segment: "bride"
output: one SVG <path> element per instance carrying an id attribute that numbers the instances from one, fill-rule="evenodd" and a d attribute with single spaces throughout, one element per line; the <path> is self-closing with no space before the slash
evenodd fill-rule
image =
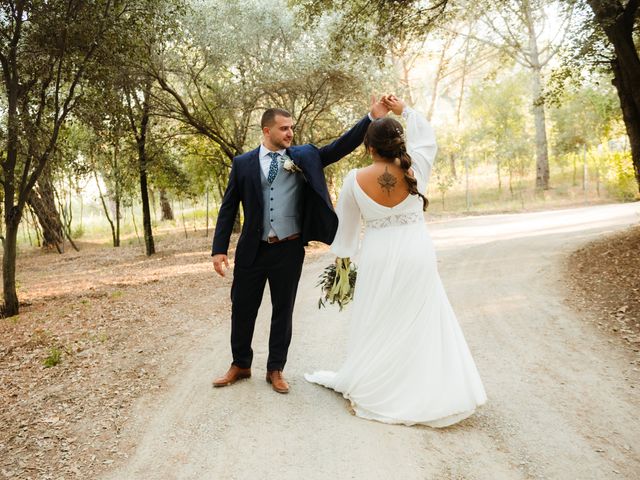
<path id="1" fill-rule="evenodd" d="M 427 200 L 424 196 L 436 151 L 434 132 L 425 118 L 391 94 L 383 100 L 389 109 L 407 120 L 406 143 L 401 124 L 393 118 L 376 119 L 369 127 L 364 140 L 365 147 L 372 158 L 371 166 L 350 171 L 345 178 L 336 209 L 340 225 L 330 250 L 339 257 L 353 257 L 358 251 L 358 276 L 353 302 L 347 356 L 338 372 L 320 371 L 304 375 L 307 380 L 333 389 L 349 400 L 357 416 L 387 423 L 420 424 L 443 428 L 465 418 L 486 401 L 486 395 L 476 367 L 438 274 L 435 252 L 424 218 Z M 365 225 L 365 232 L 359 252 L 361 217 Z"/>

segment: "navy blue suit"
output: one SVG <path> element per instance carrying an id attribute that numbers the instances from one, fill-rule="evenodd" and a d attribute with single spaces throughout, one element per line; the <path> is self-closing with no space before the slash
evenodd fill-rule
<path id="1" fill-rule="evenodd" d="M 304 245 L 313 240 L 330 244 L 334 239 L 338 223 L 328 191 L 323 169 L 350 153 L 361 144 L 371 120 L 366 116 L 347 132 L 329 145 L 319 148 L 309 144 L 287 148 L 287 154 L 302 171 L 305 180 L 300 208 L 302 215 L 301 239 L 272 244 L 261 241 L 263 234 L 263 215 L 264 209 L 258 148 L 234 158 L 227 187 L 218 216 L 212 247 L 212 254 L 227 254 L 232 230 L 240 203 L 243 207 L 244 221 L 235 254 L 234 278 L 231 291 L 232 305 L 232 341 L 233 363 L 242 368 L 250 368 L 253 355 L 251 344 L 256 316 L 262 299 L 265 283 L 269 282 L 273 307 L 269 348 L 268 370 L 283 370 L 291 337 L 291 321 L 296 292 L 304 258 Z"/>

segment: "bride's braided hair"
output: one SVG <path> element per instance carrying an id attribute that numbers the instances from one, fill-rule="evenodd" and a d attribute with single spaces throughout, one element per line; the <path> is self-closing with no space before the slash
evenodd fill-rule
<path id="1" fill-rule="evenodd" d="M 427 198 L 418 191 L 417 180 L 410 171 L 412 163 L 411 158 L 407 152 L 404 138 L 402 125 L 396 120 L 389 117 L 374 120 L 369 126 L 364 138 L 364 144 L 367 149 L 371 147 L 383 158 L 392 162 L 397 160 L 404 173 L 404 179 L 406 183 L 410 194 L 419 196 L 423 201 L 423 210 L 426 210 L 429 203 Z"/>

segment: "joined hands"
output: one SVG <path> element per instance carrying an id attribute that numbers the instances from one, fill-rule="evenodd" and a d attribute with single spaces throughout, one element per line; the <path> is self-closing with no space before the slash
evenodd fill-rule
<path id="1" fill-rule="evenodd" d="M 397 115 L 401 115 L 406 104 L 394 94 L 382 95 L 378 101 L 374 95 L 371 96 L 371 106 L 370 110 L 371 116 L 375 119 L 382 118 L 387 115 L 390 110 Z"/>
<path id="2" fill-rule="evenodd" d="M 390 94 L 392 95 L 384 96 L 381 98 L 386 107 L 396 115 L 401 115 L 404 109 L 405 104 L 402 100 L 395 96 L 396 95 Z"/>

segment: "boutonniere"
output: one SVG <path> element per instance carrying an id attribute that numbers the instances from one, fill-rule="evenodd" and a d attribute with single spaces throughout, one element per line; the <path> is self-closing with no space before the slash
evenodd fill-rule
<path id="1" fill-rule="evenodd" d="M 281 158 L 283 162 L 283 169 L 286 170 L 291 173 L 297 173 L 302 172 L 302 171 L 293 161 L 288 155 L 284 154 L 281 157 Z"/>

